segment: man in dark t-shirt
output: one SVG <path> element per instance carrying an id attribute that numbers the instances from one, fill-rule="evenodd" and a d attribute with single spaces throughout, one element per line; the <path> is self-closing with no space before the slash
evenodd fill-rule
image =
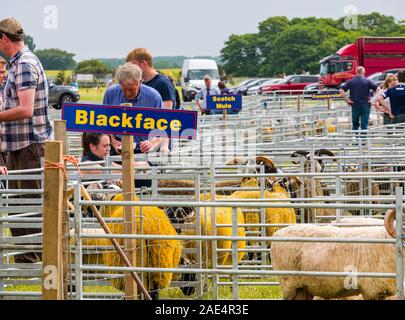
<path id="1" fill-rule="evenodd" d="M 159 74 L 153 66 L 151 53 L 147 49 L 143 48 L 137 48 L 128 53 L 126 61 L 134 64 L 140 67 L 142 71 L 143 84 L 147 86 L 151 87 L 158 91 L 162 98 L 163 102 L 163 109 L 175 109 L 176 105 L 176 90 L 174 85 L 165 75 Z M 164 154 L 169 154 L 170 152 L 169 139 L 166 139 L 161 142 L 160 152 Z"/>
<path id="2" fill-rule="evenodd" d="M 370 111 L 371 106 L 370 101 L 370 90 L 374 91 L 378 88 L 372 81 L 364 77 L 365 73 L 364 67 L 359 66 L 356 70 L 356 77 L 355 77 L 347 82 L 342 86 L 341 85 L 340 93 L 343 98 L 352 109 L 352 130 L 358 130 L 360 126 L 362 130 L 367 130 L 369 121 Z M 350 98 L 346 97 L 345 91 L 350 90 Z"/>
<path id="3" fill-rule="evenodd" d="M 382 95 L 379 99 L 379 103 L 386 109 L 389 109 L 384 100 L 387 96 L 390 100 L 391 109 L 390 118 L 392 118 L 392 123 L 401 123 L 405 122 L 405 69 L 403 69 L 398 72 L 398 85 L 394 87 L 390 88 L 385 92 Z"/>
<path id="4" fill-rule="evenodd" d="M 157 72 L 152 63 L 152 55 L 147 49 L 143 48 L 136 48 L 130 52 L 127 56 L 127 61 L 137 65 L 142 69 L 143 84 L 152 87 L 159 92 L 162 98 L 163 102 L 163 109 L 174 109 L 176 101 L 176 97 L 174 84 L 165 76 Z"/>

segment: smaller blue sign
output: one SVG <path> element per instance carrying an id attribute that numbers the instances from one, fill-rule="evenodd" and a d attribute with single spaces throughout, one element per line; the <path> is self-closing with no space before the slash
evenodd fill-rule
<path id="1" fill-rule="evenodd" d="M 197 111 L 191 111 L 147 108 L 143 107 L 121 106 L 82 104 L 68 104 L 63 104 L 62 115 L 62 119 L 66 121 L 66 128 L 68 131 L 93 132 L 142 136 L 154 135 L 157 136 L 165 136 L 173 139 L 186 138 L 191 138 L 195 139 L 197 126 Z"/>
<path id="2" fill-rule="evenodd" d="M 207 110 L 224 111 L 222 110 L 231 111 L 240 111 L 242 108 L 242 96 L 240 95 L 211 95 L 207 96 Z"/>

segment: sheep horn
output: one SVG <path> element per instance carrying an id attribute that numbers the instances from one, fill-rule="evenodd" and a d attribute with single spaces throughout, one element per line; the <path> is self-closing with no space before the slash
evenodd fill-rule
<path id="1" fill-rule="evenodd" d="M 309 154 L 309 152 L 307 151 L 302 150 L 298 150 L 291 154 L 291 157 L 303 157 L 307 158 Z M 293 161 L 292 162 L 292 163 L 297 164 L 299 164 L 299 162 Z"/>
<path id="2" fill-rule="evenodd" d="M 270 167 L 274 169 L 276 167 L 274 162 L 269 158 L 265 156 L 258 156 L 255 158 L 256 164 L 261 164 L 261 163 L 265 165 L 266 166 Z"/>
<path id="3" fill-rule="evenodd" d="M 394 226 L 394 221 L 396 218 L 396 211 L 392 209 L 389 209 L 386 213 L 384 219 L 384 225 L 388 234 L 394 238 L 396 238 L 396 230 Z"/>
<path id="4" fill-rule="evenodd" d="M 335 157 L 336 155 L 334 153 L 327 149 L 320 149 L 315 151 L 315 155 L 319 157 L 320 156 L 327 155 L 325 156 Z M 336 159 L 333 159 L 333 161 L 336 161 Z"/>

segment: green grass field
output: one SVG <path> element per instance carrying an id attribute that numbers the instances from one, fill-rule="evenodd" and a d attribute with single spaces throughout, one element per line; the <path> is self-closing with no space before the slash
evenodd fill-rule
<path id="1" fill-rule="evenodd" d="M 259 285 L 245 286 L 238 286 L 239 299 L 280 299 L 282 298 L 280 286 L 267 286 Z M 188 299 L 196 296 L 185 297 L 180 289 L 181 288 L 170 288 L 161 290 L 160 295 L 160 299 Z M 106 294 L 106 296 L 113 293 L 119 293 L 121 292 L 111 286 L 84 286 L 84 292 L 89 293 Z M 41 285 L 15 285 L 13 286 L 7 287 L 5 291 L 37 292 L 41 291 Z M 218 299 L 224 299 L 229 300 L 233 299 L 232 286 L 229 285 L 225 286 L 219 286 L 218 293 Z M 210 300 L 214 299 L 214 295 L 212 281 L 209 279 L 207 288 L 205 288 L 202 300 Z M 265 281 L 273 281 L 276 279 L 270 278 L 266 278 Z M 249 282 L 249 280 L 242 280 L 245 282 Z"/>
<path id="2" fill-rule="evenodd" d="M 55 79 L 57 75 L 61 70 L 45 70 L 45 73 L 48 79 Z M 72 75 L 73 71 L 74 70 L 62 70 L 65 72 L 65 76 L 68 77 Z"/>

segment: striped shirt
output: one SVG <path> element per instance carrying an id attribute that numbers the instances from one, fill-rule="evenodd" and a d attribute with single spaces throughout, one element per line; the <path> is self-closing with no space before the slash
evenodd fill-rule
<path id="1" fill-rule="evenodd" d="M 42 143 L 49 138 L 52 132 L 52 128 L 48 116 L 48 83 L 42 65 L 36 56 L 25 46 L 9 61 L 8 66 L 9 69 L 7 81 L 4 90 L 4 104 L 0 107 L 2 112 L 17 107 L 20 103 L 17 92 L 29 89 L 35 89 L 34 107 L 33 116 L 26 119 L 15 121 L 6 121 L 0 124 L 0 135 L 1 142 L 0 147 L 1 151 L 13 151 L 20 150 L 34 143 Z"/>

